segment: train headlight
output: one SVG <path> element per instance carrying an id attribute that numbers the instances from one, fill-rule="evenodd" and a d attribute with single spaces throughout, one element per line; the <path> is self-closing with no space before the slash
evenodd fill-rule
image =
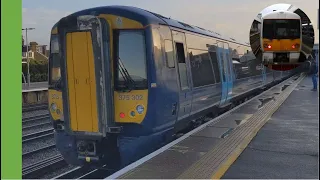
<path id="1" fill-rule="evenodd" d="M 273 47 L 270 45 L 267 46 L 269 50 L 270 49 Z"/>
<path id="2" fill-rule="evenodd" d="M 144 107 L 142 105 L 138 105 L 136 108 L 137 112 L 140 114 L 142 114 L 144 111 Z"/>
<path id="3" fill-rule="evenodd" d="M 55 112 L 57 110 L 57 106 L 56 103 L 52 103 L 50 107 L 51 111 Z"/>

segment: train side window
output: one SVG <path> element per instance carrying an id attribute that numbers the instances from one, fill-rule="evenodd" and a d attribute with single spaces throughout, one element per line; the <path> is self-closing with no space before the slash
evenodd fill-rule
<path id="1" fill-rule="evenodd" d="M 165 40 L 165 51 L 166 61 L 167 67 L 172 68 L 176 67 L 175 66 L 174 57 L 173 59 L 174 55 L 173 50 L 173 45 L 171 40 Z"/>
<path id="2" fill-rule="evenodd" d="M 217 53 L 215 52 L 209 52 L 211 61 L 213 66 L 215 76 L 216 82 L 216 83 L 220 83 L 221 82 L 220 75 L 219 66 L 217 57 Z"/>
<path id="3" fill-rule="evenodd" d="M 189 88 L 188 79 L 186 63 L 185 58 L 184 45 L 181 43 L 175 43 L 176 49 L 177 58 L 178 62 L 179 73 L 180 83 L 181 90 L 184 90 Z"/>
<path id="4" fill-rule="evenodd" d="M 195 87 L 199 87 L 213 84 L 215 83 L 215 79 L 213 69 L 211 64 L 209 55 L 208 51 L 196 50 L 191 49 L 193 50 L 189 52 L 190 56 L 191 69 L 193 82 L 193 86 Z"/>

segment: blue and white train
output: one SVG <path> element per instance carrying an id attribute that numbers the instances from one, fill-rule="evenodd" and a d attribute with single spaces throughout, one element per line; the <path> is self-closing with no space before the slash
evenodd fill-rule
<path id="1" fill-rule="evenodd" d="M 56 146 L 68 163 L 75 165 L 90 165 L 94 166 L 105 165 L 111 168 L 118 168 L 126 165 L 151 152 L 172 139 L 173 135 L 183 131 L 191 125 L 202 121 L 208 117 L 214 117 L 223 111 L 231 108 L 280 81 L 293 75 L 299 70 L 280 72 L 272 71 L 265 68 L 254 56 L 249 45 L 215 32 L 191 25 L 138 8 L 122 6 L 107 6 L 88 9 L 80 11 L 63 18 L 53 26 L 51 33 L 51 46 L 49 65 L 49 105 L 51 117 L 55 131 Z"/>

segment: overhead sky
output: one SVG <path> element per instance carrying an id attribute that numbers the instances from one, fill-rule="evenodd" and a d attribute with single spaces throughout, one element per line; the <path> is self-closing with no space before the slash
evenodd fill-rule
<path id="1" fill-rule="evenodd" d="M 224 35 L 229 36 L 244 42 L 249 42 L 249 33 L 252 22 L 259 12 L 271 5 L 280 3 L 278 0 L 230 0 L 161 0 L 157 1 L 145 0 L 53 0 L 49 1 L 39 0 L 22 0 L 22 28 L 32 27 L 37 29 L 28 32 L 28 40 L 37 42 L 40 44 L 49 44 L 49 36 L 51 28 L 58 20 L 67 15 L 77 11 L 93 7 L 112 5 L 120 5 L 133 6 L 152 11 L 171 18 L 190 24 L 218 32 Z M 317 29 L 319 0 L 283 0 L 282 3 L 291 4 L 299 8 L 305 12 L 315 26 L 315 43 L 318 43 L 318 38 L 319 34 Z M 24 32 L 21 33 L 25 36 Z"/>
<path id="2" fill-rule="evenodd" d="M 282 4 L 275 4 L 267 7 L 260 12 L 262 15 L 263 16 L 268 13 L 272 12 L 274 10 L 288 10 L 288 8 L 292 5 L 288 4 L 284 4 L 280 3 Z"/>

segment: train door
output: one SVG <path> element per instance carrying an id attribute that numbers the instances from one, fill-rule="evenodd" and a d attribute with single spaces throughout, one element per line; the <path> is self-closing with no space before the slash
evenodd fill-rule
<path id="1" fill-rule="evenodd" d="M 222 88 L 222 93 L 221 97 L 220 106 L 228 102 L 228 98 L 232 93 L 232 76 L 229 66 L 230 68 L 231 63 L 229 59 L 230 55 L 229 54 L 228 43 L 218 42 L 218 49 L 217 47 L 218 52 L 217 54 L 220 66 L 222 81 L 221 80 Z"/>
<path id="2" fill-rule="evenodd" d="M 234 70 L 232 60 L 231 53 L 229 48 L 229 44 L 228 43 L 224 43 L 224 47 L 226 62 L 226 67 L 228 67 L 228 75 L 227 77 L 228 81 L 227 85 L 228 83 L 228 93 L 227 100 L 228 100 L 232 97 L 232 93 L 234 77 Z"/>
<path id="3" fill-rule="evenodd" d="M 180 88 L 179 95 L 179 99 L 178 114 L 178 118 L 177 120 L 179 121 L 189 116 L 191 109 L 192 97 L 192 93 L 190 85 L 190 74 L 187 61 L 187 51 L 185 39 L 185 34 L 181 32 L 173 31 L 172 30 L 172 34 L 174 42 L 175 53 L 176 57 L 177 69 L 179 78 L 178 78 Z"/>
<path id="4" fill-rule="evenodd" d="M 113 110 L 110 104 L 113 99 L 110 86 L 106 86 L 107 84 L 111 84 L 110 79 L 111 73 L 110 58 L 105 51 L 110 48 L 107 41 L 109 27 L 107 23 L 94 16 L 90 15 L 86 16 L 73 17 L 61 20 L 58 26 L 59 35 L 62 42 L 65 42 L 65 47 L 62 54 L 65 54 L 65 65 L 62 66 L 63 70 L 63 89 L 63 98 L 65 106 L 64 112 L 69 112 L 65 114 L 65 119 L 68 119 L 67 123 L 70 131 L 74 133 L 80 133 L 105 136 L 107 131 L 108 121 L 113 113 Z"/>

